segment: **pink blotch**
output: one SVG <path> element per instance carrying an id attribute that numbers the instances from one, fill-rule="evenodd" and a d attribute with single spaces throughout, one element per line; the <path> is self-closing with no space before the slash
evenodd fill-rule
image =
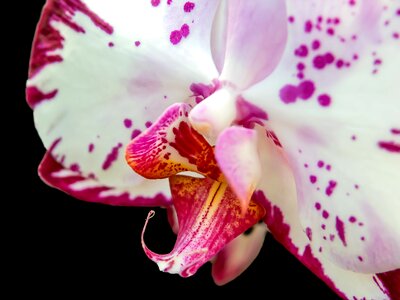
<path id="1" fill-rule="evenodd" d="M 316 202 L 314 206 L 315 206 L 316 210 L 320 210 L 321 208 L 321 204 L 318 202 Z"/>
<path id="2" fill-rule="evenodd" d="M 314 184 L 317 182 L 317 177 L 314 175 L 310 175 L 309 178 L 311 183 Z"/>
<path id="3" fill-rule="evenodd" d="M 358 138 L 357 137 L 356 135 L 352 135 L 351 138 L 352 141 L 354 141 Z"/>
<path id="4" fill-rule="evenodd" d="M 361 263 L 363 260 L 364 259 L 360 256 L 358 256 L 358 259 Z"/>
<path id="5" fill-rule="evenodd" d="M 339 69 L 343 67 L 344 65 L 344 61 L 340 59 L 336 61 L 336 67 Z"/>
<path id="6" fill-rule="evenodd" d="M 123 146 L 122 143 L 118 143 L 115 147 L 112 148 L 110 152 L 107 156 L 104 162 L 103 161 L 102 169 L 105 170 L 109 169 L 112 165 L 118 158 L 119 151 L 122 147 Z"/>
<path id="7" fill-rule="evenodd" d="M 133 139 L 139 135 L 141 134 L 141 130 L 136 129 L 132 131 L 131 135 L 131 139 Z"/>
<path id="8" fill-rule="evenodd" d="M 123 121 L 125 127 L 129 129 L 130 128 L 132 127 L 132 120 L 131 120 L 127 118 Z"/>
<path id="9" fill-rule="evenodd" d="M 294 53 L 296 56 L 303 57 L 307 57 L 308 53 L 308 49 L 306 45 L 303 44 L 301 45 L 296 49 L 295 49 Z"/>
<path id="10" fill-rule="evenodd" d="M 331 165 L 327 164 L 329 165 L 326 165 L 326 169 L 327 171 L 331 171 L 331 167 L 332 169 Z"/>
<path id="11" fill-rule="evenodd" d="M 309 240 L 312 241 L 312 232 L 311 228 L 307 227 L 305 232 Z"/>
<path id="12" fill-rule="evenodd" d="M 350 216 L 349 219 L 350 224 L 351 223 L 355 223 L 357 220 L 355 216 Z"/>
<path id="13" fill-rule="evenodd" d="M 137 41 L 134 42 L 135 46 L 138 47 L 141 45 L 141 42 L 137 40 Z"/>
<path id="14" fill-rule="evenodd" d="M 380 148 L 389 152 L 396 153 L 400 153 L 400 144 L 397 143 L 393 141 L 380 141 L 379 140 L 378 145 Z"/>
<path id="15" fill-rule="evenodd" d="M 296 101 L 298 93 L 297 91 L 297 87 L 289 84 L 281 88 L 281 89 L 279 94 L 282 101 L 287 104 L 292 103 L 293 103 Z"/>
<path id="16" fill-rule="evenodd" d="M 325 210 L 323 210 L 322 215 L 322 216 L 324 219 L 328 219 L 329 217 L 329 213 Z"/>
<path id="17" fill-rule="evenodd" d="M 309 100 L 307 99 L 311 98 L 315 91 L 315 86 L 313 82 L 308 80 L 306 81 L 301 82 L 297 88 L 297 96 L 304 100 Z"/>
<path id="18" fill-rule="evenodd" d="M 321 225 L 321 229 L 326 230 L 326 226 L 327 225 L 323 224 Z"/>
<path id="19" fill-rule="evenodd" d="M 182 36 L 185 38 L 190 34 L 190 30 L 188 25 L 187 24 L 183 24 L 180 30 Z"/>
<path id="20" fill-rule="evenodd" d="M 190 13 L 195 7 L 195 3 L 191 2 L 187 2 L 185 3 L 183 8 L 185 12 Z"/>
<path id="21" fill-rule="evenodd" d="M 320 160 L 317 162 L 317 166 L 320 168 L 324 167 L 325 164 L 324 161 Z"/>
<path id="22" fill-rule="evenodd" d="M 332 28 L 328 28 L 326 32 L 327 32 L 328 35 L 334 35 L 335 33 L 334 29 Z"/>
<path id="23" fill-rule="evenodd" d="M 389 131 L 393 134 L 396 135 L 400 135 L 400 129 L 394 128 L 393 128 Z"/>
<path id="24" fill-rule="evenodd" d="M 153 7 L 157 7 L 160 3 L 160 0 L 151 0 L 151 3 Z"/>
<path id="25" fill-rule="evenodd" d="M 297 65 L 297 69 L 300 71 L 304 70 L 305 69 L 305 65 L 302 63 L 298 63 Z"/>
<path id="26" fill-rule="evenodd" d="M 91 153 L 94 151 L 95 146 L 92 142 L 91 144 L 89 144 L 88 148 L 88 152 Z"/>
<path id="27" fill-rule="evenodd" d="M 345 226 L 343 221 L 338 217 L 336 217 L 335 227 L 339 237 L 341 240 L 344 246 L 347 246 L 345 234 Z"/>
<path id="28" fill-rule="evenodd" d="M 151 127 L 152 123 L 151 121 L 147 121 L 145 124 L 146 129 L 147 128 Z"/>
<path id="29" fill-rule="evenodd" d="M 325 194 L 329 197 L 333 194 L 335 187 L 336 189 L 337 183 L 337 182 L 333 180 L 330 180 L 328 183 L 328 185 L 325 190 Z"/>
<path id="30" fill-rule="evenodd" d="M 113 42 L 109 42 L 108 45 L 110 48 L 114 47 L 114 43 Z"/>
<path id="31" fill-rule="evenodd" d="M 173 45 L 177 45 L 181 40 L 182 39 L 182 35 L 180 30 L 175 30 L 170 33 L 170 41 Z"/>
<path id="32" fill-rule="evenodd" d="M 289 16 L 288 19 L 289 23 L 294 23 L 295 19 L 294 16 Z"/>
<path id="33" fill-rule="evenodd" d="M 311 21 L 309 20 L 307 20 L 304 25 L 304 30 L 306 33 L 310 33 L 312 31 L 313 25 Z"/>
<path id="34" fill-rule="evenodd" d="M 326 107 L 330 105 L 331 103 L 331 98 L 330 96 L 326 94 L 321 94 L 323 95 L 319 95 L 317 99 L 319 104 L 324 107 Z"/>
<path id="35" fill-rule="evenodd" d="M 308 168 L 309 166 L 306 162 L 304 165 L 305 168 Z"/>
<path id="36" fill-rule="evenodd" d="M 392 35 L 394 39 L 399 39 L 400 35 L 400 34 L 396 32 L 395 31 Z"/>
<path id="37" fill-rule="evenodd" d="M 319 40 L 315 40 L 313 41 L 311 46 L 313 50 L 316 50 L 320 48 L 321 44 Z"/>
<path id="38" fill-rule="evenodd" d="M 79 164 L 75 163 L 70 166 L 70 170 L 76 172 L 80 172 L 80 168 Z"/>

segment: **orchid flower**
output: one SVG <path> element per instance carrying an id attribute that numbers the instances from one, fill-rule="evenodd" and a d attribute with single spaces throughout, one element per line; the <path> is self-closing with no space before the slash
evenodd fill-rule
<path id="1" fill-rule="evenodd" d="M 400 299 L 400 4 L 394 0 L 307 1 L 293 0 L 216 0 L 202 1 L 154 0 L 48 0 L 44 8 L 33 46 L 27 90 L 28 103 L 34 111 L 35 124 L 47 152 L 39 167 L 39 174 L 46 183 L 82 200 L 114 205 L 164 207 L 177 238 L 174 248 L 167 254 L 157 254 L 146 247 L 145 227 L 155 213 L 151 210 L 144 224 L 141 240 L 146 255 L 163 271 L 191 277 L 206 262 L 212 261 L 212 275 L 216 284 L 222 285 L 234 279 L 248 267 L 260 251 L 265 235 L 268 231 L 295 256 L 341 297 L 347 299 Z"/>

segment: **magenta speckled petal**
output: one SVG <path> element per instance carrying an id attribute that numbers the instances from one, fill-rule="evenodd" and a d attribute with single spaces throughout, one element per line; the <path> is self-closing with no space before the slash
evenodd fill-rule
<path id="1" fill-rule="evenodd" d="M 292 170 L 282 149 L 276 145 L 273 139 L 268 138 L 260 141 L 260 147 L 263 175 L 253 198 L 265 207 L 266 213 L 264 220 L 271 234 L 287 249 L 340 296 L 345 299 L 389 299 L 386 290 L 377 276 L 355 272 L 344 269 L 333 262 L 326 255 L 325 247 L 320 247 L 314 243 L 316 236 L 323 233 L 329 240 L 336 231 L 331 232 L 327 224 L 322 224 L 317 230 L 302 226 L 298 212 L 298 208 L 296 192 L 296 186 Z M 335 234 L 334 239 L 341 241 Z"/>
<path id="2" fill-rule="evenodd" d="M 314 249 L 321 248 L 324 255 L 343 268 L 365 273 L 378 273 L 400 268 L 400 220 L 398 216 L 400 209 L 400 134 L 400 86 L 398 80 L 400 73 L 400 43 L 392 34 L 400 29 L 400 17 L 395 2 L 367 1 L 330 1 L 318 2 L 288 1 L 288 15 L 289 33 L 288 46 L 279 67 L 261 84 L 243 93 L 246 99 L 263 108 L 269 115 L 268 125 L 277 135 L 290 162 L 296 182 L 299 212 L 302 226 L 312 232 Z"/>
<path id="3" fill-rule="evenodd" d="M 168 106 L 175 102 L 188 100 L 192 95 L 190 85 L 196 82 L 209 82 L 218 76 L 209 47 L 211 25 L 218 3 L 214 1 L 193 1 L 190 9 L 182 2 L 128 1 L 124 0 L 108 1 L 84 0 L 48 0 L 42 14 L 33 45 L 27 91 L 28 104 L 34 109 L 35 125 L 47 150 L 58 140 L 57 146 L 52 151 L 53 158 L 66 170 L 79 171 L 84 178 L 93 178 L 97 185 L 110 187 L 111 191 L 131 189 L 133 199 L 140 194 L 147 198 L 162 193 L 169 197 L 168 181 L 150 182 L 133 172 L 125 162 L 123 150 L 131 139 L 150 126 Z M 57 180 L 57 188 L 64 189 L 63 181 Z"/>
<path id="4" fill-rule="evenodd" d="M 206 178 L 197 178 L 178 175 L 170 178 L 173 201 L 179 223 L 179 230 L 174 249 L 168 254 L 157 254 L 148 249 L 145 244 L 143 236 L 145 229 L 144 227 L 142 237 L 142 245 L 147 256 L 152 260 L 157 263 L 161 271 L 178 274 L 184 277 L 191 276 L 205 263 L 213 257 L 228 243 L 247 229 L 255 224 L 264 216 L 265 212 L 262 206 L 252 201 L 245 215 L 242 215 L 240 203 L 226 183 L 222 183 Z M 146 226 L 149 219 L 155 213 L 151 211 L 146 221 Z"/>

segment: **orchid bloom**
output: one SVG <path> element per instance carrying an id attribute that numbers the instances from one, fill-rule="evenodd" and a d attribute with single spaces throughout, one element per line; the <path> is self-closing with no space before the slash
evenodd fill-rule
<path id="1" fill-rule="evenodd" d="M 155 212 L 149 211 L 142 234 L 142 246 L 147 256 L 164 272 L 177 273 L 184 277 L 191 276 L 206 262 L 211 261 L 214 281 L 221 285 L 232 280 L 245 270 L 258 254 L 267 231 L 340 296 L 347 299 L 400 299 L 400 2 L 393 0 L 324 1 L 278 0 L 215 0 L 203 1 L 151 0 L 48 0 L 44 8 L 33 46 L 27 90 L 28 103 L 34 111 L 35 125 L 48 151 L 39 167 L 39 174 L 46 183 L 82 200 L 114 205 L 166 207 L 172 229 L 177 235 L 175 246 L 169 254 L 156 254 L 145 245 L 145 227 Z"/>

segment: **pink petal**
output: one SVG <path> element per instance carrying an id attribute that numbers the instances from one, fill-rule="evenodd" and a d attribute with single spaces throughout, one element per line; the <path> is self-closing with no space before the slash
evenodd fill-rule
<path id="1" fill-rule="evenodd" d="M 265 236 L 267 232 L 265 224 L 256 224 L 251 228 L 251 232 L 249 234 L 243 233 L 228 244 L 218 253 L 212 267 L 212 274 L 214 281 L 217 285 L 223 285 L 233 280 L 246 270 L 258 255 L 263 245 Z"/>
<path id="2" fill-rule="evenodd" d="M 322 280 L 341 297 L 344 299 L 389 299 L 384 288 L 382 286 L 381 281 L 372 274 L 364 274 L 346 270 L 331 262 L 326 256 L 326 250 L 324 247 L 320 248 L 313 243 L 316 235 L 330 233 L 320 227 L 318 230 L 302 226 L 299 219 L 296 196 L 296 186 L 291 169 L 281 148 L 276 145 L 273 140 L 268 138 L 264 140 L 260 143 L 263 177 L 253 198 L 265 207 L 267 211 L 266 216 L 264 220 L 269 230 L 276 239 L 288 250 L 294 255 L 317 276 Z"/>
<path id="3" fill-rule="evenodd" d="M 271 73 L 278 63 L 284 49 L 287 33 L 285 1 L 273 0 L 268 1 L 258 0 L 249 1 L 243 0 L 231 0 L 229 1 L 222 1 L 217 13 L 213 26 L 212 47 L 214 59 L 218 68 L 222 70 L 220 79 L 231 81 L 240 89 L 246 88 L 262 80 Z"/>
<path id="4" fill-rule="evenodd" d="M 130 170 L 124 159 L 123 150 L 132 137 L 143 131 L 170 105 L 176 101 L 185 101 L 191 97 L 190 85 L 195 82 L 209 82 L 218 75 L 211 57 L 209 46 L 210 34 L 206 29 L 210 28 L 217 6 L 214 1 L 194 1 L 195 7 L 189 11 L 185 11 L 183 2 L 175 1 L 169 6 L 165 0 L 159 6 L 153 6 L 150 1 L 132 1 L 118 0 L 114 1 L 48 0 L 39 23 L 34 43 L 30 66 L 30 77 L 27 90 L 28 103 L 34 108 L 35 124 L 46 148 L 50 148 L 55 141 L 59 141 L 51 155 L 66 169 L 79 170 L 82 177 L 95 176 L 98 185 L 141 193 L 146 185 L 154 196 L 161 192 L 168 196 L 167 184 L 144 183 L 142 178 Z M 176 30 L 182 31 L 182 40 L 174 44 L 170 35 Z"/>
<path id="5" fill-rule="evenodd" d="M 190 126 L 188 116 L 190 109 L 189 104 L 177 103 L 168 108 L 154 124 L 150 128 L 134 139 L 131 142 L 126 149 L 126 159 L 128 163 L 135 172 L 146 178 L 155 179 L 166 178 L 184 171 L 194 171 L 217 180 L 223 177 L 221 172 L 214 157 L 214 150 L 202 136 Z"/>
<path id="6" fill-rule="evenodd" d="M 254 130 L 244 128 L 236 126 L 232 126 L 221 133 L 217 141 L 215 155 L 219 166 L 230 186 L 240 201 L 243 211 L 246 211 L 252 195 L 260 179 L 261 173 L 261 169 L 257 146 L 257 132 Z"/>
<path id="7" fill-rule="evenodd" d="M 157 263 L 161 271 L 172 273 L 177 273 L 184 277 L 192 276 L 200 267 L 214 256 L 228 243 L 240 234 L 260 220 L 264 214 L 264 208 L 252 201 L 244 217 L 241 213 L 240 203 L 229 188 L 227 184 L 214 181 L 208 178 L 197 178 L 178 175 L 170 178 L 171 189 L 173 197 L 173 201 L 179 221 L 179 231 L 174 249 L 168 254 L 160 255 L 149 250 L 145 244 L 142 236 L 142 245 L 147 256 L 152 260 Z M 155 213 L 151 211 L 146 221 L 145 229 L 149 219 Z"/>
<path id="8" fill-rule="evenodd" d="M 400 222 L 398 215 L 400 208 L 400 172 L 400 137 L 397 132 L 400 127 L 400 87 L 398 83 L 400 64 L 400 45 L 391 33 L 399 28 L 400 19 L 396 12 L 398 8 L 392 1 L 385 6 L 377 1 L 357 1 L 354 6 L 346 2 L 331 1 L 317 2 L 291 1 L 288 8 L 294 22 L 289 23 L 289 43 L 281 63 L 266 81 L 245 93 L 244 97 L 268 112 L 270 128 L 276 133 L 290 162 L 295 178 L 300 216 L 303 227 L 313 233 L 312 242 L 314 249 L 322 249 L 325 256 L 341 267 L 359 272 L 374 273 L 389 271 L 400 267 Z M 294 86 L 294 101 L 288 102 L 281 92 L 289 86 Z M 334 28 L 334 35 L 328 32 L 328 28 Z M 299 72 L 301 76 L 290 76 Z"/>

